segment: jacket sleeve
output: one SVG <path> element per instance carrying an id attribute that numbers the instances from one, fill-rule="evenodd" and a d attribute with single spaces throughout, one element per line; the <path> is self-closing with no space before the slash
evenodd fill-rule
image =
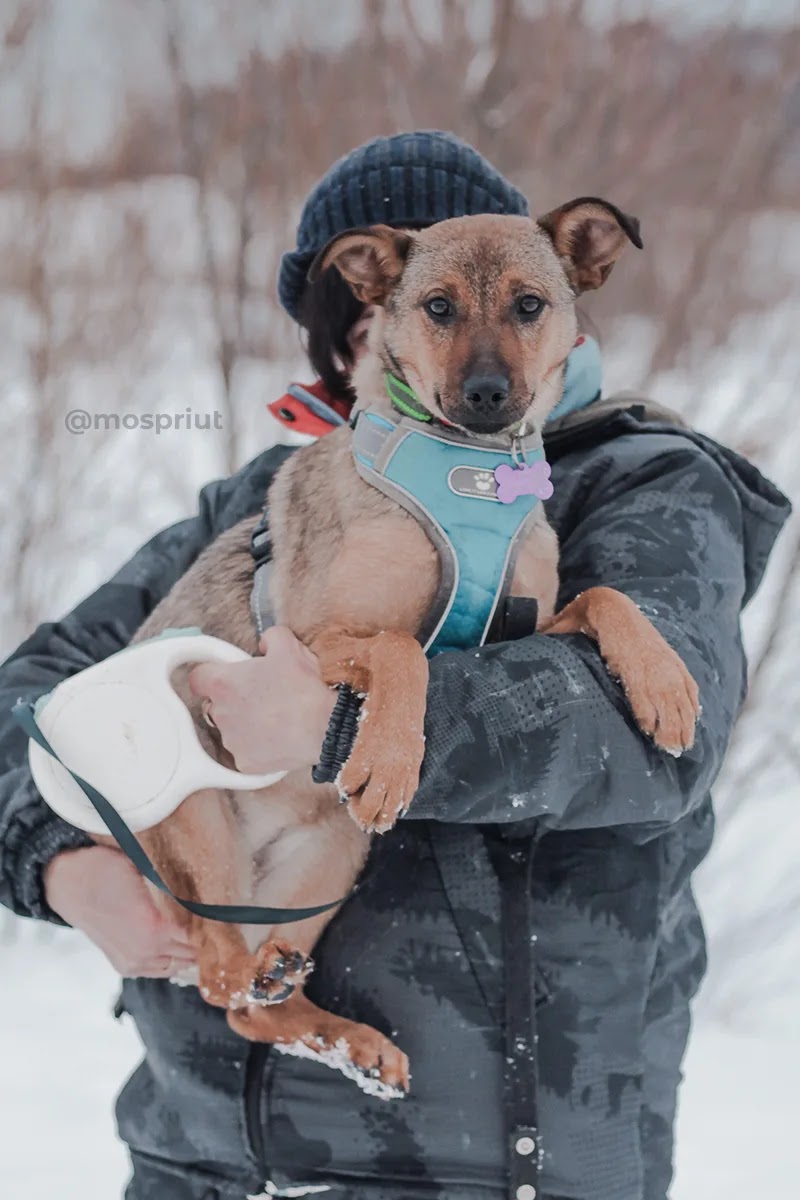
<path id="1" fill-rule="evenodd" d="M 42 874 L 45 867 L 59 851 L 92 844 L 91 839 L 53 814 L 38 795 L 28 768 L 26 739 L 9 714 L 16 699 L 35 699 L 64 679 L 125 647 L 138 627 L 211 540 L 226 527 L 259 508 L 270 478 L 286 454 L 280 447 L 261 456 L 229 480 L 209 485 L 200 495 L 198 514 L 155 535 L 114 577 L 60 621 L 41 625 L 0 668 L 0 902 L 22 915 L 58 921 L 43 895 Z"/>
<path id="2" fill-rule="evenodd" d="M 693 748 L 677 759 L 659 751 L 637 728 L 619 684 L 610 677 L 594 643 L 582 635 L 532 636 L 471 651 L 440 654 L 431 664 L 425 759 L 420 787 L 407 818 L 473 823 L 506 823 L 535 820 L 547 830 L 623 826 L 635 837 L 645 839 L 700 804 L 719 769 L 744 692 L 746 670 L 738 623 L 745 590 L 741 499 L 732 481 L 714 458 L 676 436 L 662 437 L 660 450 L 653 454 L 653 438 L 638 436 L 628 470 L 604 476 L 576 508 L 563 536 L 560 566 L 563 603 L 595 584 L 614 587 L 630 596 L 682 658 L 698 684 L 702 709 Z"/>

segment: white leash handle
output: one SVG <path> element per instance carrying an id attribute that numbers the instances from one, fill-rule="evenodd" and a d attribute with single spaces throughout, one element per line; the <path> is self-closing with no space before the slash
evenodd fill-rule
<path id="1" fill-rule="evenodd" d="M 225 767 L 210 758 L 201 745 L 190 712 L 170 684 L 171 673 L 179 666 L 205 662 L 236 663 L 251 657 L 234 645 L 201 633 L 176 633 L 132 646 L 64 681 L 41 703 L 36 714 L 37 723 L 64 766 L 31 740 L 29 744 L 29 761 L 36 785 L 49 806 L 66 820 L 92 834 L 107 833 L 107 829 L 65 766 L 94 786 L 136 832 L 164 821 L 191 793 L 206 788 L 258 790 L 279 781 L 287 772 L 247 775 Z"/>
<path id="2" fill-rule="evenodd" d="M 196 770 L 194 775 L 187 767 L 184 779 L 194 784 L 187 794 L 202 787 L 218 787 L 239 790 L 255 790 L 269 786 L 283 778 L 287 772 L 264 774 L 244 774 L 219 764 L 204 751 L 200 742 L 189 710 L 171 686 L 170 675 L 180 666 L 207 662 L 234 663 L 247 661 L 251 656 L 232 644 L 209 635 L 198 634 L 172 637 L 142 644 L 142 649 L 159 652 L 141 659 L 144 672 L 142 682 L 149 677 L 157 688 L 165 684 L 168 701 L 181 735 L 181 749 Z M 202 753 L 202 761 L 197 758 L 198 748 Z"/>

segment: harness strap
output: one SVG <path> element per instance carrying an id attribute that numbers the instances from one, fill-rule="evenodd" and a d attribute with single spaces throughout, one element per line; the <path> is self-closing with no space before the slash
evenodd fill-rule
<path id="1" fill-rule="evenodd" d="M 150 883 L 186 910 L 201 918 L 229 924 L 263 925 L 286 924 L 307 919 L 322 914 L 342 904 L 345 898 L 319 906 L 299 909 L 264 907 L 245 905 L 222 905 L 206 904 L 177 897 L 162 879 L 149 857 L 123 819 L 97 789 L 66 766 L 51 746 L 37 724 L 34 713 L 35 704 L 19 700 L 12 710 L 12 715 L 24 732 L 62 766 L 79 786 L 125 854 Z"/>
<path id="2" fill-rule="evenodd" d="M 269 583 L 272 570 L 272 539 L 269 524 L 268 510 L 266 504 L 258 521 L 252 532 L 250 542 L 250 549 L 254 564 L 254 574 L 250 601 L 251 613 L 259 638 L 274 622 L 269 596 Z"/>
<path id="3" fill-rule="evenodd" d="M 489 641 L 507 641 L 519 639 L 536 631 L 538 623 L 538 601 L 534 598 L 508 596 L 490 631 Z"/>
<path id="4" fill-rule="evenodd" d="M 363 419 L 363 413 L 358 413 L 353 430 L 352 445 L 356 469 L 363 479 L 393 500 L 418 521 L 437 551 L 440 565 L 440 578 L 436 596 L 418 631 L 417 638 L 427 653 L 435 640 L 445 620 L 458 581 L 458 562 L 451 544 L 444 531 L 428 511 L 409 493 L 385 478 L 383 471 L 392 453 L 405 435 L 402 427 L 382 418 Z"/>

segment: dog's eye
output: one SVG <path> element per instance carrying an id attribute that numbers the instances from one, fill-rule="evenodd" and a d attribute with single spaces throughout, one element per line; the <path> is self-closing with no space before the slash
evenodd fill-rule
<path id="1" fill-rule="evenodd" d="M 448 319 L 453 315 L 454 311 L 453 307 L 449 300 L 443 297 L 434 297 L 425 302 L 425 308 L 428 314 L 435 320 L 442 321 Z"/>
<path id="2" fill-rule="evenodd" d="M 530 318 L 538 315 L 542 308 L 544 303 L 540 297 L 532 294 L 525 294 L 518 298 L 516 302 L 516 308 L 518 315 L 524 318 Z"/>

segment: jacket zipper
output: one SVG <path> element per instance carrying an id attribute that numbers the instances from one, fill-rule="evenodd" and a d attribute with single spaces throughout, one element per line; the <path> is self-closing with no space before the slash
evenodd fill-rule
<path id="1" fill-rule="evenodd" d="M 248 1143 L 254 1156 L 260 1174 L 265 1181 L 269 1173 L 266 1158 L 266 1143 L 261 1111 L 261 1102 L 263 1094 L 266 1067 L 270 1048 L 268 1044 L 256 1043 L 251 1047 L 246 1066 L 244 1089 L 245 1126 Z"/>

